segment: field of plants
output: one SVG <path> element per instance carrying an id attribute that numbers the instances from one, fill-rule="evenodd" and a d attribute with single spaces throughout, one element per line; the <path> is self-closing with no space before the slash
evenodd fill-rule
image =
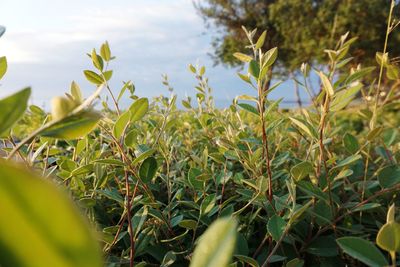
<path id="1" fill-rule="evenodd" d="M 50 113 L 34 105 L 28 105 L 31 89 L 27 88 L 0 100 L 0 212 L 0 266 L 191 266 L 195 267 L 230 266 L 398 266 L 400 249 L 399 199 L 400 181 L 400 130 L 400 70 L 386 49 L 377 53 L 375 66 L 352 66 L 351 45 L 359 40 L 343 35 L 335 47 L 325 50 L 327 65 L 319 70 L 306 64 L 300 65 L 301 75 L 296 80 L 297 85 L 309 94 L 312 104 L 307 108 L 279 109 L 280 100 L 269 100 L 270 91 L 279 90 L 280 83 L 275 83 L 270 70 L 279 55 L 277 47 L 264 52 L 261 48 L 269 34 L 243 29 L 249 41 L 247 54 L 235 53 L 235 57 L 246 64 L 237 81 L 248 85 L 248 94 L 236 97 L 229 108 L 219 110 L 215 106 L 205 67 L 189 65 L 189 70 L 197 81 L 196 97 L 182 100 L 182 109 L 177 108 L 177 96 L 165 75 L 163 82 L 166 94 L 152 100 L 136 95 L 133 81 L 125 82 L 122 88 L 109 88 L 114 56 L 107 42 L 88 53 L 94 68 L 83 73 L 94 89 L 92 95 L 84 98 L 78 84 L 73 81 L 66 95 L 52 99 Z M 318 75 L 320 90 L 317 96 L 312 95 L 309 76 Z M 7 72 L 7 59 L 0 57 L 0 80 Z M 120 108 L 120 101 L 123 97 L 132 99 L 129 108 Z M 390 14 L 387 39 L 394 27 Z"/>

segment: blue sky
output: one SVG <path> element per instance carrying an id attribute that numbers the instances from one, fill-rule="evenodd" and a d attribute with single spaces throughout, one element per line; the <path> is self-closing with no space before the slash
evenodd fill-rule
<path id="1" fill-rule="evenodd" d="M 211 40 L 212 34 L 205 27 L 203 21 L 196 12 L 191 0 L 120 0 L 116 1 L 92 0 L 79 1 L 75 0 L 17 0 L 2 0 L 0 11 L 0 25 L 6 26 L 7 31 L 0 41 L 0 55 L 6 55 L 9 63 L 8 72 L 0 83 L 0 97 L 27 86 L 32 86 L 33 94 L 31 102 L 41 106 L 48 107 L 51 98 L 69 91 L 69 86 L 72 80 L 77 81 L 86 95 L 95 89 L 84 79 L 82 71 L 91 68 L 89 59 L 85 54 L 94 47 L 98 48 L 107 39 L 116 58 L 109 67 L 115 71 L 111 83 L 114 92 L 118 92 L 123 81 L 131 80 L 135 83 L 137 95 L 151 97 L 169 93 L 161 83 L 161 74 L 167 74 L 178 96 L 194 95 L 195 79 L 188 70 L 188 63 L 205 65 L 216 100 L 220 103 L 227 103 L 238 94 L 254 94 L 236 75 L 237 70 L 225 68 L 221 66 L 213 67 L 213 63 L 208 53 L 212 53 Z M 292 84 L 286 83 L 272 93 L 272 98 L 284 97 L 288 100 L 295 98 Z"/>

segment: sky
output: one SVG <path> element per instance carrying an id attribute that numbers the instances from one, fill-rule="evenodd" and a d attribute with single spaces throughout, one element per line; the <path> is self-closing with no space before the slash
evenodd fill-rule
<path id="1" fill-rule="evenodd" d="M 238 70 L 221 66 L 213 67 L 213 61 L 209 54 L 213 52 L 211 41 L 216 32 L 206 28 L 203 20 L 196 11 L 191 0 L 119 0 L 113 1 L 95 0 L 34 0 L 2 0 L 0 11 L 0 25 L 4 25 L 8 30 L 0 40 L 0 55 L 8 58 L 8 72 L 0 82 L 0 98 L 27 86 L 31 86 L 33 91 L 31 103 L 47 108 L 52 97 L 59 96 L 67 92 L 72 81 L 77 81 L 86 97 L 96 88 L 83 77 L 83 70 L 92 68 L 91 61 L 86 55 L 93 47 L 98 49 L 105 40 L 109 42 L 112 53 L 116 58 L 109 66 L 114 71 L 110 86 L 117 95 L 122 85 L 122 81 L 130 80 L 135 84 L 137 96 L 151 97 L 170 94 L 162 84 L 162 74 L 167 74 L 171 84 L 180 98 L 195 95 L 196 80 L 188 70 L 188 64 L 205 65 L 218 107 L 227 106 L 236 95 L 256 93 L 240 80 L 236 74 Z M 285 83 L 271 93 L 271 98 L 285 97 L 285 100 L 294 100 L 294 88 L 291 83 Z"/>

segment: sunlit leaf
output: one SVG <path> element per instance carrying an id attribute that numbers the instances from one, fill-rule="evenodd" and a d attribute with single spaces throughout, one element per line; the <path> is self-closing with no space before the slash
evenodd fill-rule
<path id="1" fill-rule="evenodd" d="M 96 241 L 88 226 L 72 203 L 64 193 L 51 183 L 35 175 L 32 170 L 25 170 L 2 161 L 0 161 L 0 198 L 2 215 L 0 219 L 0 241 L 2 249 L 0 251 L 0 265 L 17 267 L 40 266 L 89 266 L 102 266 L 100 252 Z"/>
<path id="2" fill-rule="evenodd" d="M 75 139 L 83 136 L 87 134 L 94 129 L 98 122 L 101 117 L 98 113 L 89 111 L 85 111 L 78 114 L 72 115 L 67 117 L 45 129 L 40 133 L 41 136 L 57 138 L 62 139 Z"/>
<path id="3" fill-rule="evenodd" d="M 27 103 L 31 93 L 31 88 L 26 88 L 12 95 L 7 97 L 0 100 L 0 137 L 4 134 L 19 120 L 25 111 L 27 107 Z"/>
<path id="4" fill-rule="evenodd" d="M 194 251 L 192 260 L 189 267 L 204 267 L 227 266 L 231 259 L 235 247 L 236 237 L 236 226 L 237 224 L 235 220 L 230 218 L 220 218 L 212 224 L 200 238 L 199 242 Z"/>

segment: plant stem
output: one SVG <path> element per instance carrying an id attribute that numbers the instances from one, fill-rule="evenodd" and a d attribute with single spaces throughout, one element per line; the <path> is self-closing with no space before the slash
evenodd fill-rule
<path id="1" fill-rule="evenodd" d="M 135 246 L 133 229 L 132 224 L 131 208 L 130 195 L 130 189 L 129 182 L 128 173 L 125 169 L 125 176 L 126 202 L 126 207 L 128 219 L 128 224 L 130 239 L 130 246 L 131 244 L 130 253 L 130 267 L 133 267 L 134 265 L 134 258 L 135 250 L 134 246 Z"/>

